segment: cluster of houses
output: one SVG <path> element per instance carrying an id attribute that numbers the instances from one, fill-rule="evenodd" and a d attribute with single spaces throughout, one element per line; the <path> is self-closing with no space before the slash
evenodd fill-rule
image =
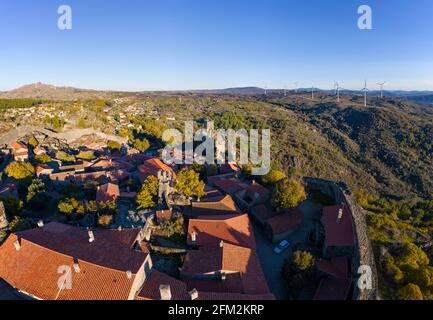
<path id="1" fill-rule="evenodd" d="M 281 214 L 275 212 L 269 204 L 270 191 L 255 181 L 246 182 L 239 179 L 240 168 L 233 164 L 219 166 L 217 175 L 209 177 L 205 188 L 206 196 L 193 201 L 178 212 L 184 215 L 185 221 L 187 251 L 179 273 L 179 277 L 175 278 L 154 268 L 147 242 L 149 238 L 144 228 L 118 229 L 83 228 L 52 222 L 45 224 L 41 221 L 35 229 L 13 233 L 0 248 L 0 277 L 16 290 L 22 297 L 36 299 L 63 300 L 275 300 L 267 284 L 257 252 L 252 222 L 260 225 L 272 243 L 278 243 L 297 230 L 303 219 L 302 211 Z M 100 181 L 96 196 L 96 202 L 116 201 L 121 198 L 135 198 L 136 194 L 128 189 L 120 190 L 121 182 L 133 177 L 142 183 L 150 176 L 156 176 L 160 182 L 159 198 L 166 197 L 173 190 L 169 187 L 176 178 L 176 170 L 157 159 L 132 151 L 116 156 L 101 152 L 95 160 L 77 162 L 68 166 L 61 163 L 36 166 L 36 175 L 60 186 L 70 184 L 81 185 L 89 181 Z M 351 214 L 345 206 L 324 207 L 322 221 L 324 233 L 323 259 L 316 262 L 320 275 L 320 282 L 314 297 L 318 300 L 347 300 L 353 287 L 350 275 L 350 267 L 355 245 L 354 228 Z M 156 223 L 169 220 L 173 217 L 174 209 L 165 201 L 168 206 L 158 209 L 155 214 Z M 29 158 L 27 146 L 21 143 L 15 143 L 11 146 L 16 160 L 25 161 Z M 4 207 L 0 201 L 0 228 L 7 223 Z M 98 151 L 104 150 L 104 146 L 97 146 Z M 36 148 L 33 152 L 45 152 Z"/>

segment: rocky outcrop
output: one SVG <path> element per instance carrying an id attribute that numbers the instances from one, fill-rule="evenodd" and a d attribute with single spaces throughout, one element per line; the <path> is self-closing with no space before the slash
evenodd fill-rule
<path id="1" fill-rule="evenodd" d="M 46 129 L 42 127 L 32 126 L 20 126 L 8 132 L 0 137 L 0 145 L 8 145 L 13 142 L 25 136 L 35 133 L 38 135 L 43 135 L 60 140 L 61 141 L 65 141 L 68 143 L 72 142 L 84 136 L 95 135 L 103 139 L 108 140 L 112 140 L 124 144 L 128 141 L 126 140 L 128 139 L 112 135 L 108 135 L 92 128 L 82 129 L 74 129 L 66 132 L 58 133 Z"/>

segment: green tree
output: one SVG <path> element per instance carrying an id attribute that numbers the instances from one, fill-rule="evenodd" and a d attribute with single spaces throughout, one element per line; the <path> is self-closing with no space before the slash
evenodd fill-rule
<path id="1" fill-rule="evenodd" d="M 115 141 L 109 140 L 111 141 L 108 141 L 107 145 L 110 151 L 113 152 L 119 151 L 121 148 L 121 147 L 120 143 L 119 143 Z"/>
<path id="2" fill-rule="evenodd" d="M 74 162 L 75 160 L 75 156 L 74 156 L 62 151 L 58 151 L 56 154 L 56 159 L 57 159 L 63 162 Z"/>
<path id="3" fill-rule="evenodd" d="M 150 145 L 149 141 L 146 139 L 141 140 L 139 139 L 134 139 L 132 143 L 132 145 L 133 147 L 141 152 L 143 152 L 149 149 Z"/>
<path id="4" fill-rule="evenodd" d="M 272 198 L 272 204 L 277 211 L 280 212 L 297 207 L 300 203 L 306 200 L 306 193 L 304 187 L 301 182 L 293 179 L 286 179 L 279 182 L 274 190 Z"/>
<path id="5" fill-rule="evenodd" d="M 36 148 L 37 147 L 39 143 L 37 139 L 33 136 L 29 138 L 28 144 L 30 145 L 34 148 Z"/>
<path id="6" fill-rule="evenodd" d="M 138 206 L 139 209 L 146 209 L 153 208 L 157 205 L 155 199 L 158 194 L 159 183 L 157 178 L 153 176 L 149 176 L 144 183 L 142 187 L 140 192 L 137 195 L 136 202 Z"/>
<path id="7" fill-rule="evenodd" d="M 397 295 L 398 299 L 403 300 L 423 300 L 423 295 L 421 289 L 416 285 L 412 283 L 409 283 L 409 284 L 403 287 L 398 290 Z"/>
<path id="8" fill-rule="evenodd" d="M 28 202 L 29 202 L 40 194 L 45 192 L 45 183 L 40 179 L 34 179 L 28 188 L 27 198 L 26 196 L 27 203 Z"/>
<path id="9" fill-rule="evenodd" d="M 22 180 L 27 179 L 35 175 L 35 171 L 33 166 L 30 163 L 26 162 L 11 162 L 6 169 L 6 173 L 8 176 L 13 178 L 17 180 Z"/>
<path id="10" fill-rule="evenodd" d="M 206 195 L 204 189 L 205 185 L 203 181 L 200 180 L 200 175 L 192 169 L 183 169 L 177 174 L 177 178 L 175 186 L 177 193 L 178 193 L 187 197 L 191 197 L 196 196 L 194 197 L 200 198 Z"/>
<path id="11" fill-rule="evenodd" d="M 8 196 L 4 197 L 0 197 L 0 201 L 2 201 L 4 205 L 6 212 L 11 216 L 16 216 L 20 214 L 22 209 L 23 209 L 23 202 L 18 198 L 14 196 Z"/>
<path id="12" fill-rule="evenodd" d="M 81 151 L 77 156 L 78 159 L 87 160 L 92 160 L 96 159 L 95 153 L 92 151 Z"/>
<path id="13" fill-rule="evenodd" d="M 52 160 L 52 159 L 49 155 L 45 154 L 40 154 L 35 157 L 35 161 L 40 164 L 46 164 L 51 162 Z"/>
<path id="14" fill-rule="evenodd" d="M 302 271 L 306 271 L 314 266 L 314 259 L 310 252 L 302 251 L 295 251 L 290 259 L 291 269 L 296 272 Z"/>
<path id="15" fill-rule="evenodd" d="M 59 212 L 60 212 L 66 215 L 70 215 L 74 212 L 75 208 L 73 204 L 70 199 L 66 199 L 59 202 L 58 207 Z"/>

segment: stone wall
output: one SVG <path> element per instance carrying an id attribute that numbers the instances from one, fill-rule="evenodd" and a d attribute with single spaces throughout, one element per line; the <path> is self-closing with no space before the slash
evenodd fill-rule
<path id="1" fill-rule="evenodd" d="M 358 279 L 357 277 L 354 281 L 354 287 L 353 300 L 377 300 L 379 295 L 378 288 L 378 280 L 377 273 L 372 246 L 368 234 L 368 230 L 366 220 L 366 213 L 357 203 L 352 194 L 352 193 L 345 183 L 340 183 L 312 178 L 305 178 L 304 180 L 309 190 L 319 190 L 323 193 L 328 195 L 334 198 L 337 204 L 345 204 L 348 208 L 352 215 L 354 223 L 354 229 L 356 240 L 355 254 L 352 258 L 352 269 L 355 274 L 362 265 L 371 267 L 372 273 L 372 290 L 359 290 L 357 283 Z"/>

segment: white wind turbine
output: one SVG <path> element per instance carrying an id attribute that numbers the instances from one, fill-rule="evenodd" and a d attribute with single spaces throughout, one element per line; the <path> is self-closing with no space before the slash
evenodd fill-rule
<path id="1" fill-rule="evenodd" d="M 382 82 L 384 83 L 376 83 L 380 86 L 381 90 L 381 99 L 383 99 L 383 88 L 386 83 L 387 82 Z"/>
<path id="2" fill-rule="evenodd" d="M 312 96 L 312 100 L 314 100 L 314 84 L 312 84 L 311 91 Z"/>
<path id="3" fill-rule="evenodd" d="M 298 88 L 299 82 L 295 82 L 293 83 L 295 87 L 295 93 L 298 93 Z"/>
<path id="4" fill-rule="evenodd" d="M 367 87 L 367 82 L 365 79 L 365 85 L 363 89 L 361 90 L 364 91 L 364 107 L 367 107 L 367 91 L 369 91 L 369 89 Z"/>
<path id="5" fill-rule="evenodd" d="M 284 97 L 288 96 L 287 95 L 287 85 L 285 85 L 284 88 Z"/>
<path id="6" fill-rule="evenodd" d="M 336 83 L 336 87 L 337 101 L 337 105 L 340 101 L 340 90 L 342 89 L 339 85 L 337 81 Z"/>
<path id="7" fill-rule="evenodd" d="M 335 94 L 337 94 L 338 82 L 336 81 L 334 81 L 334 88 Z"/>

